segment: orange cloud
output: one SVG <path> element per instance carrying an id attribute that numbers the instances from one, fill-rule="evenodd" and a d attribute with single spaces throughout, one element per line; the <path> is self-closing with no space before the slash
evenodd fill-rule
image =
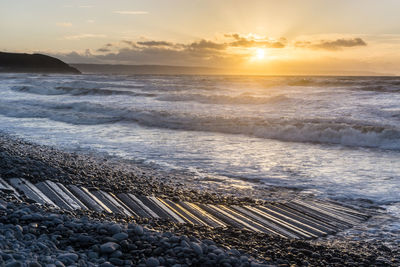
<path id="1" fill-rule="evenodd" d="M 341 38 L 343 39 L 330 40 L 332 41 L 326 40 L 322 40 L 316 43 L 308 41 L 301 41 L 294 43 L 295 47 L 314 49 L 314 50 L 321 49 L 334 51 L 336 50 L 340 50 L 344 48 L 356 47 L 361 46 L 367 46 L 367 44 L 363 39 L 359 38 L 353 38 L 347 39 Z"/>

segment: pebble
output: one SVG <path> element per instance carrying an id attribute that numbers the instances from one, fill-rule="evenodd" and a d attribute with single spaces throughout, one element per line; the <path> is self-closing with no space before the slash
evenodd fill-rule
<path id="1" fill-rule="evenodd" d="M 119 247 L 120 246 L 116 243 L 112 242 L 108 242 L 106 243 L 101 245 L 100 248 L 100 252 L 103 253 L 107 254 L 112 253 L 118 249 Z"/>
<path id="2" fill-rule="evenodd" d="M 17 261 L 12 261 L 8 263 L 4 266 L 7 267 L 22 267 L 23 265 L 21 262 Z"/>
<path id="3" fill-rule="evenodd" d="M 199 244 L 195 243 L 191 243 L 191 246 L 196 254 L 200 256 L 203 255 L 203 250 Z"/>
<path id="4" fill-rule="evenodd" d="M 149 267 L 156 267 L 160 265 L 159 260 L 153 257 L 149 258 L 146 261 L 146 266 Z"/>
<path id="5" fill-rule="evenodd" d="M 109 229 L 110 233 L 113 235 L 120 233 L 122 230 L 121 226 L 117 224 L 112 225 Z"/>
<path id="6" fill-rule="evenodd" d="M 122 241 L 128 238 L 130 236 L 126 233 L 123 232 L 115 234 L 111 237 L 119 241 Z"/>
<path id="7" fill-rule="evenodd" d="M 134 231 L 138 236 L 142 236 L 144 233 L 143 228 L 141 226 L 137 225 L 136 227 L 135 225 Z"/>
<path id="8" fill-rule="evenodd" d="M 65 253 L 60 255 L 56 258 L 60 261 L 65 264 L 70 265 L 78 260 L 79 256 L 77 254 L 73 253 Z"/>

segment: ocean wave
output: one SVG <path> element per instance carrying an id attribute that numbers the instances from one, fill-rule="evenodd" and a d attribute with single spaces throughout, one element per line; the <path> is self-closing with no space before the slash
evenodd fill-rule
<path id="1" fill-rule="evenodd" d="M 307 77 L 303 78 L 289 78 L 286 80 L 282 80 L 282 85 L 305 87 L 344 87 L 351 90 L 369 91 L 384 92 L 400 92 L 400 79 L 396 77 L 367 77 L 363 78 L 357 77 Z"/>
<path id="2" fill-rule="evenodd" d="M 362 86 L 357 86 L 353 87 L 353 90 L 369 91 L 376 92 L 391 93 L 395 93 L 400 92 L 400 83 L 399 85 L 395 84 L 386 84 L 382 85 L 378 84 L 374 84 L 370 85 Z"/>
<path id="3" fill-rule="evenodd" d="M 400 150 L 400 129 L 393 126 L 369 124 L 361 121 L 322 119 L 299 119 L 269 118 L 269 119 L 249 117 L 213 116 L 208 116 L 196 114 L 149 110 L 138 110 L 85 102 L 59 103 L 40 101 L 42 102 L 25 100 L 16 102 L 0 102 L 0 114 L 11 117 L 34 118 L 45 118 L 56 121 L 79 125 L 87 125 L 106 124 L 119 122 L 128 123 L 135 123 L 149 127 L 191 131 L 203 131 L 246 135 L 255 137 L 295 142 L 307 142 L 327 144 L 338 144 L 348 146 L 378 148 L 396 150 Z"/>
<path id="4" fill-rule="evenodd" d="M 259 97 L 242 94 L 237 96 L 219 95 L 190 94 L 171 94 L 167 95 L 164 95 L 157 98 L 157 100 L 162 101 L 177 102 L 181 101 L 188 102 L 195 102 L 205 104 L 247 104 L 256 105 L 274 103 L 278 102 L 287 101 L 289 98 L 284 95 L 280 95 L 269 97 Z"/>
<path id="5" fill-rule="evenodd" d="M 98 95 L 102 96 L 117 95 L 142 96 L 147 97 L 154 97 L 158 95 L 153 93 L 136 92 L 124 90 L 109 89 L 103 88 L 84 88 L 63 86 L 51 87 L 43 87 L 24 85 L 18 86 L 12 86 L 10 90 L 21 92 L 33 94 L 46 95 L 67 95 L 65 94 L 77 96 L 90 95 Z"/>

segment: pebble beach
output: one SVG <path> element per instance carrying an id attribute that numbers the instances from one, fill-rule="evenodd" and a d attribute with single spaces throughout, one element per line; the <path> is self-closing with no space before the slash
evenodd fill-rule
<path id="1" fill-rule="evenodd" d="M 3 192 L 1 196 L 0 237 L 1 261 L 6 266 L 182 266 L 398 266 L 400 262 L 400 251 L 381 242 L 356 241 L 333 237 L 319 240 L 292 240 L 266 234 L 231 228 L 214 228 L 175 223 L 167 220 L 129 217 L 86 211 L 67 211 L 44 205 L 38 205 L 27 199 L 21 201 L 13 199 L 7 194 Z M 0 175 L 3 179 L 19 177 L 35 182 L 48 179 L 65 183 L 80 184 L 90 187 L 98 187 L 108 191 L 129 191 L 144 194 L 157 194 L 172 199 L 187 199 L 198 202 L 235 204 L 240 203 L 255 204 L 257 200 L 232 196 L 225 196 L 191 189 L 187 190 L 183 185 L 179 186 L 167 177 L 160 178 L 161 173 L 144 169 L 124 162 L 81 153 L 73 153 L 46 146 L 31 143 L 6 134 L 0 134 Z"/>

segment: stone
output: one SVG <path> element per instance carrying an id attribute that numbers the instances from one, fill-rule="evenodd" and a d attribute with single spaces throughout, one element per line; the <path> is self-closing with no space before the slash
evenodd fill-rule
<path id="1" fill-rule="evenodd" d="M 23 265 L 21 262 L 17 261 L 12 261 L 8 263 L 4 266 L 7 267 L 22 267 Z"/>
<path id="2" fill-rule="evenodd" d="M 117 240 L 118 241 L 122 241 L 128 238 L 129 237 L 127 233 L 122 232 L 120 233 L 115 234 L 111 237 Z"/>
<path id="3" fill-rule="evenodd" d="M 64 267 L 66 266 L 62 263 L 64 262 L 58 261 L 56 261 L 55 264 L 56 267 Z M 67 263 L 65 264 L 69 265 L 71 264 Z"/>
<path id="4" fill-rule="evenodd" d="M 123 254 L 120 250 L 116 250 L 116 251 L 112 253 L 109 257 L 112 258 L 120 258 Z"/>
<path id="5" fill-rule="evenodd" d="M 146 266 L 149 267 L 156 267 L 160 265 L 159 260 L 157 258 L 151 257 L 147 259 L 146 262 Z"/>
<path id="6" fill-rule="evenodd" d="M 108 242 L 106 243 L 101 245 L 100 248 L 100 252 L 103 253 L 108 254 L 112 253 L 117 250 L 119 249 L 119 245 L 116 243 L 112 242 Z"/>
<path id="7" fill-rule="evenodd" d="M 143 228 L 141 226 L 137 225 L 134 229 L 134 233 L 140 236 L 142 236 L 144 233 Z"/>
<path id="8" fill-rule="evenodd" d="M 109 258 L 109 262 L 115 265 L 122 265 L 124 264 L 124 260 L 117 258 Z"/>
<path id="9" fill-rule="evenodd" d="M 73 253 L 65 253 L 60 255 L 56 258 L 60 261 L 65 264 L 70 265 L 78 260 L 79 256 L 77 254 Z"/>
<path id="10" fill-rule="evenodd" d="M 88 258 L 91 259 L 96 259 L 100 256 L 99 255 L 97 252 L 91 251 L 87 253 Z"/>
<path id="11" fill-rule="evenodd" d="M 110 227 L 109 228 L 110 233 L 113 235 L 120 233 L 122 230 L 121 226 L 117 224 L 115 224 Z"/>
<path id="12" fill-rule="evenodd" d="M 203 255 L 203 250 L 201 246 L 199 244 L 192 242 L 191 245 L 192 248 L 196 254 L 200 256 L 201 255 Z"/>

